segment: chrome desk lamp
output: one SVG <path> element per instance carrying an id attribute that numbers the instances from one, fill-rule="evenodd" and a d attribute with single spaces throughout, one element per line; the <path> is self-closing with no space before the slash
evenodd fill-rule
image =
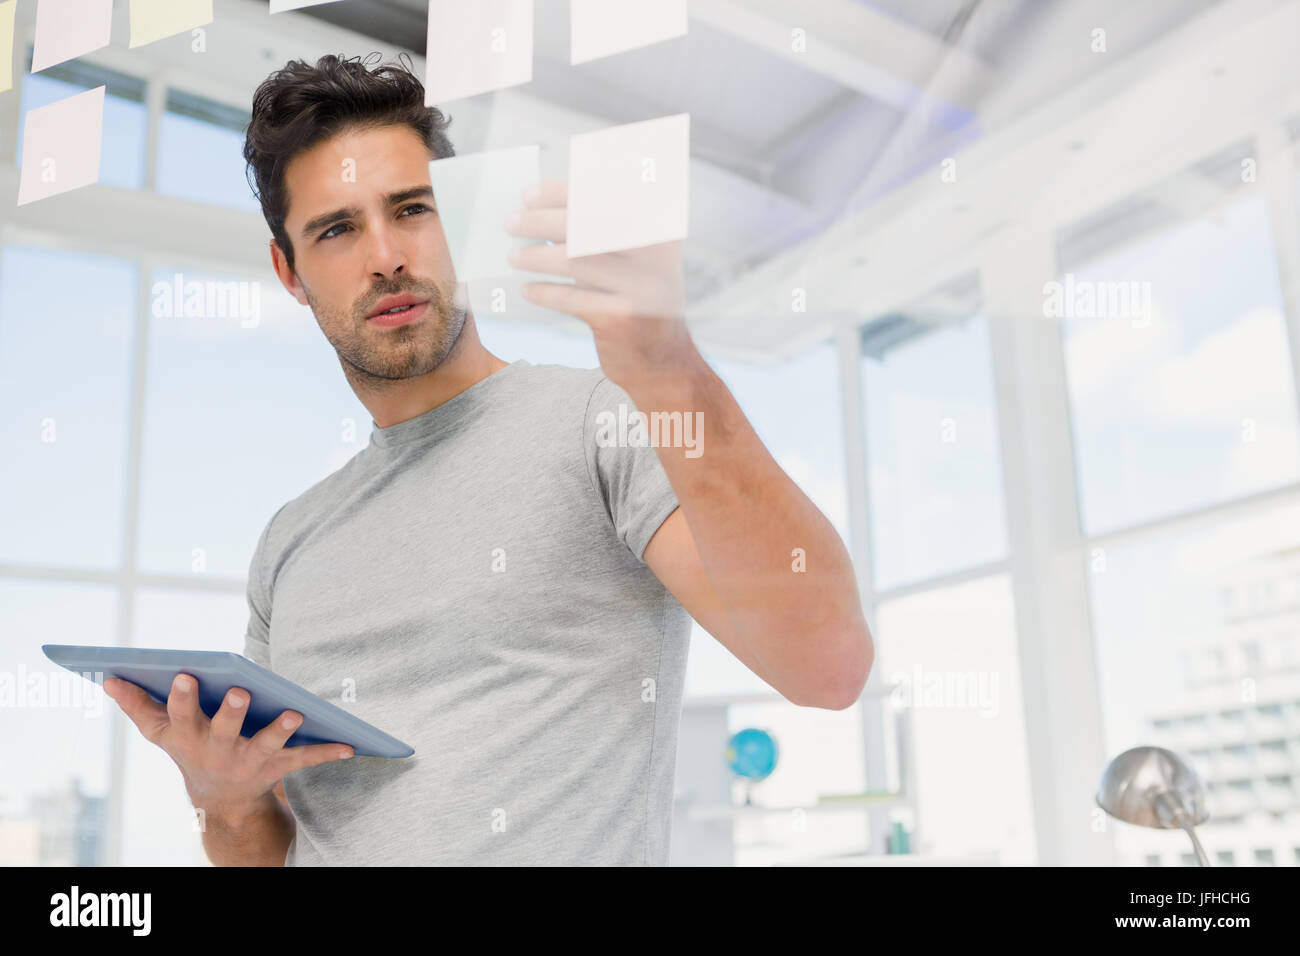
<path id="1" fill-rule="evenodd" d="M 1128 750 L 1113 759 L 1104 772 L 1096 799 L 1097 804 L 1111 816 L 1131 824 L 1156 828 L 1181 828 L 1189 835 L 1199 866 L 1209 866 L 1210 862 L 1193 828 L 1208 819 L 1203 786 L 1198 776 L 1177 754 L 1163 748 L 1144 746 Z"/>

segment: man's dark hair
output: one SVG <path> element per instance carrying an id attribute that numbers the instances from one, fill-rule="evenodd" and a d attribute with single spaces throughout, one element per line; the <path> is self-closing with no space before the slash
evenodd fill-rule
<path id="1" fill-rule="evenodd" d="M 297 155 L 344 130 L 406 124 L 427 144 L 433 159 L 455 155 L 445 131 L 452 120 L 435 107 L 426 107 L 424 87 L 409 66 L 401 64 L 383 64 L 372 70 L 366 65 L 382 57 L 374 52 L 362 60 L 359 56 L 346 59 L 331 54 L 321 57 L 314 66 L 302 60 L 292 60 L 261 83 L 255 92 L 243 149 L 250 188 L 259 200 L 268 226 L 285 255 L 290 269 L 294 267 L 294 251 L 284 226 L 289 205 L 283 177 L 290 162 Z"/>

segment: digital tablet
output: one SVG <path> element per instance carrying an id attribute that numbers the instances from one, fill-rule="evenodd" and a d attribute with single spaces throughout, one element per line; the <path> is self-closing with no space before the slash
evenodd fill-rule
<path id="1" fill-rule="evenodd" d="M 104 677 L 119 678 L 144 688 L 156 701 L 166 704 L 174 677 L 183 672 L 197 680 L 200 709 L 210 718 L 216 714 L 228 690 L 237 686 L 249 692 L 250 700 L 241 731 L 243 737 L 251 737 L 289 709 L 302 715 L 303 722 L 286 743 L 286 747 L 336 742 L 352 747 L 356 755 L 398 758 L 411 756 L 415 749 L 350 713 L 237 653 L 226 652 L 43 644 L 42 649 L 51 661 L 102 686 Z"/>

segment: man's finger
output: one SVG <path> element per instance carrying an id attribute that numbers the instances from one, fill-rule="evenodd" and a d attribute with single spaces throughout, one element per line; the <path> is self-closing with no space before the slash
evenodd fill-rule
<path id="1" fill-rule="evenodd" d="M 529 208 L 511 214 L 505 221 L 505 227 L 508 234 L 523 238 L 548 240 L 552 242 L 561 243 L 566 240 L 567 230 L 567 209 L 563 207 L 553 208 Z"/>
<path id="2" fill-rule="evenodd" d="M 576 316 L 589 324 L 598 323 L 603 316 L 614 314 L 622 307 L 622 300 L 609 293 L 563 283 L 531 282 L 524 286 L 524 295 L 527 300 L 538 306 Z"/>
<path id="3" fill-rule="evenodd" d="M 353 748 L 342 744 L 314 744 L 283 749 L 273 762 L 275 773 L 282 777 L 297 770 L 353 756 Z"/>
<path id="4" fill-rule="evenodd" d="M 573 278 L 584 285 L 606 291 L 611 291 L 629 285 L 629 279 L 625 270 L 620 270 L 620 261 L 602 256 L 568 258 L 566 244 L 561 243 L 553 245 L 536 245 L 511 249 L 507 259 L 513 267 L 525 271 Z"/>
<path id="5" fill-rule="evenodd" d="M 103 683 L 104 689 L 116 702 L 125 715 L 131 720 L 146 739 L 155 744 L 160 744 L 161 735 L 169 723 L 168 711 L 163 705 L 152 698 L 142 687 L 118 678 L 106 677 Z"/>
<path id="6" fill-rule="evenodd" d="M 286 710 L 250 738 L 251 749 L 261 755 L 266 762 L 276 757 L 284 748 L 285 744 L 302 723 L 302 715 L 292 710 Z"/>
<path id="7" fill-rule="evenodd" d="M 230 688 L 217 712 L 211 719 L 210 736 L 211 740 L 230 746 L 239 738 L 241 729 L 248 710 L 248 705 L 251 698 L 249 692 L 240 688 Z"/>
<path id="8" fill-rule="evenodd" d="M 167 702 L 167 711 L 173 731 L 180 736 L 196 735 L 202 730 L 207 719 L 199 708 L 197 679 L 187 674 L 178 674 L 173 681 Z"/>
<path id="9" fill-rule="evenodd" d="M 549 181 L 531 185 L 525 188 L 522 195 L 523 203 L 530 208 L 567 206 L 567 181 Z"/>

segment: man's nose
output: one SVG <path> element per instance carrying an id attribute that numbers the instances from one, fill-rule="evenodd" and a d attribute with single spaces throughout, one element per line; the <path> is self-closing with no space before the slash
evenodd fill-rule
<path id="1" fill-rule="evenodd" d="M 403 272 L 407 264 L 406 254 L 396 233 L 389 224 L 382 222 L 373 226 L 368 230 L 366 251 L 367 259 L 366 269 L 375 275 L 384 278 L 395 276 Z"/>

